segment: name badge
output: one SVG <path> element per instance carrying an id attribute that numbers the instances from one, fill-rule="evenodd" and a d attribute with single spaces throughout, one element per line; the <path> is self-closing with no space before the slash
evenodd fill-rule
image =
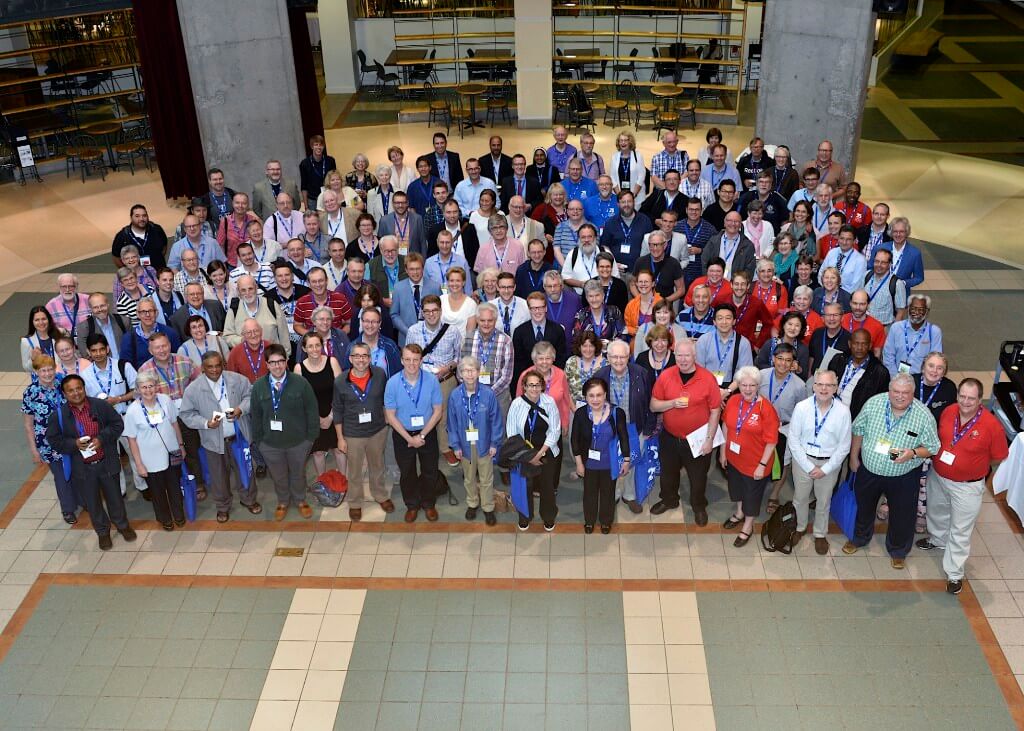
<path id="1" fill-rule="evenodd" d="M 725 373 L 722 371 L 714 371 L 713 374 L 714 375 L 718 385 L 723 386 Z"/>
<path id="2" fill-rule="evenodd" d="M 152 261 L 150 256 L 140 256 L 140 262 L 142 266 L 147 267 L 151 265 Z"/>
<path id="3" fill-rule="evenodd" d="M 368 412 L 363 412 L 358 415 L 358 423 L 363 424 L 370 423 L 372 420 L 372 415 Z"/>
<path id="4" fill-rule="evenodd" d="M 911 374 L 912 370 L 911 364 L 906 361 L 901 361 L 898 366 L 898 372 L 900 373 Z"/>
<path id="5" fill-rule="evenodd" d="M 690 254 L 688 258 L 688 260 L 691 264 L 692 263 L 696 261 L 696 255 L 692 254 Z"/>
<path id="6" fill-rule="evenodd" d="M 407 255 L 409 251 L 408 246 L 400 246 L 399 249 L 399 254 L 403 256 Z"/>
<path id="7" fill-rule="evenodd" d="M 104 400 L 108 398 L 108 394 L 104 392 L 100 392 L 97 396 L 98 399 L 104 399 Z"/>
<path id="8" fill-rule="evenodd" d="M 465 433 L 467 441 L 472 444 L 479 441 L 479 433 L 477 429 L 467 429 Z"/>
<path id="9" fill-rule="evenodd" d="M 444 295 L 450 294 L 447 286 L 442 286 L 441 289 L 441 294 Z"/>
<path id="10" fill-rule="evenodd" d="M 740 451 L 740 444 L 732 440 L 729 444 L 730 451 L 739 455 Z"/>
<path id="11" fill-rule="evenodd" d="M 940 461 L 945 464 L 949 465 L 953 465 L 955 460 L 956 455 L 946 450 L 943 450 L 940 455 Z"/>
<path id="12" fill-rule="evenodd" d="M 280 432 L 283 431 L 283 422 L 279 420 L 270 420 L 270 427 L 271 431 L 276 431 Z"/>
<path id="13" fill-rule="evenodd" d="M 601 451 L 599 450 L 590 449 L 588 452 L 588 457 L 590 460 L 599 461 L 601 460 Z"/>
<path id="14" fill-rule="evenodd" d="M 425 423 L 424 416 L 412 416 L 410 419 L 410 423 L 412 427 L 417 428 L 422 428 Z"/>
<path id="15" fill-rule="evenodd" d="M 631 250 L 631 245 L 627 243 L 623 243 L 620 248 L 620 253 L 623 254 L 629 254 Z"/>
<path id="16" fill-rule="evenodd" d="M 158 410 L 156 412 L 147 410 L 148 417 L 151 424 L 159 424 L 163 422 L 164 418 L 162 412 Z"/>
<path id="17" fill-rule="evenodd" d="M 491 376 L 490 372 L 485 372 L 481 371 L 478 378 L 479 382 L 485 385 L 491 385 Z"/>
<path id="18" fill-rule="evenodd" d="M 874 452 L 878 454 L 888 456 L 891 448 L 892 448 L 892 442 L 885 439 L 880 439 L 875 443 Z"/>

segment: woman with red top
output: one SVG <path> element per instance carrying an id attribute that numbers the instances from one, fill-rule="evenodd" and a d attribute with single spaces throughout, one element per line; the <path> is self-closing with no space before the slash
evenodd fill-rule
<path id="1" fill-rule="evenodd" d="M 693 289 L 702 284 L 708 286 L 711 296 L 711 306 L 728 301 L 732 294 L 732 289 L 729 281 L 724 278 L 725 262 L 720 256 L 710 259 L 705 275 L 697 278 L 691 283 L 684 298 L 684 303 L 688 306 L 693 307 Z"/>
<path id="2" fill-rule="evenodd" d="M 249 195 L 243 192 L 236 192 L 232 199 L 232 211 L 221 219 L 217 229 L 216 238 L 224 250 L 228 261 L 232 267 L 237 266 L 237 248 L 239 244 L 248 240 L 247 228 L 249 223 L 253 221 L 259 222 L 259 217 L 249 209 Z"/>
<path id="3" fill-rule="evenodd" d="M 814 331 L 824 326 L 824 322 L 819 314 L 810 309 L 811 302 L 813 298 L 813 291 L 810 287 L 802 285 L 794 289 L 793 294 L 792 305 L 788 311 L 799 313 L 805 319 L 805 331 L 801 338 L 805 346 L 809 344 L 811 335 Z M 774 330 L 773 335 L 777 337 L 780 331 L 779 322 L 777 321 Z"/>
<path id="4" fill-rule="evenodd" d="M 828 215 L 827 222 L 828 233 L 818 238 L 815 261 L 820 264 L 825 258 L 830 250 L 839 246 L 838 239 L 838 235 L 840 230 L 846 221 L 845 215 L 839 211 L 835 210 Z"/>
<path id="5" fill-rule="evenodd" d="M 720 448 L 719 460 L 727 475 L 729 498 L 737 502 L 735 513 L 722 524 L 725 529 L 732 529 L 742 524 L 742 528 L 733 545 L 737 547 L 744 547 L 752 536 L 755 517 L 759 516 L 767 483 L 771 474 L 780 423 L 777 414 L 769 401 L 759 395 L 760 373 L 756 367 L 746 366 L 738 370 L 734 380 L 739 385 L 739 393 L 734 395 L 725 406 L 722 421 L 726 442 Z"/>
<path id="6" fill-rule="evenodd" d="M 773 319 L 781 312 L 787 309 L 789 300 L 787 288 L 775 277 L 776 270 L 774 261 L 770 258 L 763 258 L 758 261 L 756 268 L 756 278 L 753 284 L 752 295 L 765 306 Z"/>
<path id="7" fill-rule="evenodd" d="M 531 218 L 540 222 L 544 225 L 546 239 L 549 244 L 548 254 L 545 258 L 546 261 L 553 261 L 554 255 L 550 245 L 554 240 L 554 233 L 559 223 L 568 220 L 567 202 L 568 202 L 566 190 L 560 183 L 556 182 L 551 184 L 547 191 L 544 202 L 534 208 L 530 215 Z"/>

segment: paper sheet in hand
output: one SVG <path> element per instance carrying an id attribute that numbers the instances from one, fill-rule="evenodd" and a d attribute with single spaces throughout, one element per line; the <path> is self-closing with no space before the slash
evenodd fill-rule
<path id="1" fill-rule="evenodd" d="M 687 435 L 686 439 L 693 455 L 699 454 L 703 444 L 707 437 L 708 425 L 706 424 Z M 712 448 L 719 446 L 725 442 L 725 438 L 721 427 L 719 426 L 713 439 Z"/>

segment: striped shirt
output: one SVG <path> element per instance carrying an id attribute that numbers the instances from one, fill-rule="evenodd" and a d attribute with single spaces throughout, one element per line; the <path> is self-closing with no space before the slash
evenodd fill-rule
<path id="1" fill-rule="evenodd" d="M 462 346 L 462 337 L 459 328 L 449 326 L 432 351 L 423 357 L 422 365 L 425 370 L 436 373 L 439 368 L 458 363 Z M 434 339 L 443 325 L 439 325 L 438 329 L 432 332 L 428 330 L 425 322 L 421 321 L 415 324 L 408 330 L 406 344 L 416 344 L 425 349 Z"/>
<path id="2" fill-rule="evenodd" d="M 853 423 L 852 430 L 853 435 L 862 437 L 860 460 L 870 472 L 880 476 L 896 477 L 904 475 L 919 467 L 925 460 L 915 457 L 902 465 L 895 462 L 889 456 L 889 449 L 913 449 L 921 445 L 935 455 L 940 447 L 935 420 L 926 406 L 915 398 L 903 416 L 893 417 L 888 393 L 883 393 L 870 398 L 864 405 Z"/>
<path id="3" fill-rule="evenodd" d="M 545 442 L 553 456 L 558 456 L 561 437 L 561 420 L 557 405 L 553 399 L 546 394 L 541 394 L 538 405 L 544 413 L 544 418 L 547 422 L 548 427 Z M 506 437 L 516 436 L 525 437 L 527 430 L 527 420 L 532 409 L 524 397 L 517 397 L 511 404 L 506 419 Z M 541 445 L 534 445 L 537 449 Z"/>
<path id="4" fill-rule="evenodd" d="M 158 366 L 152 357 L 139 368 L 139 374 L 152 373 L 158 377 L 158 391 L 167 395 L 173 399 L 181 399 L 187 386 L 198 377 L 200 371 L 187 356 L 171 353 L 169 366 L 165 368 Z"/>

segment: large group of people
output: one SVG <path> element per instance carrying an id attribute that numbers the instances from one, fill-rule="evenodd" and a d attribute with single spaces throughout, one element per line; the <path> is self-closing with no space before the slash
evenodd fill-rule
<path id="1" fill-rule="evenodd" d="M 24 394 L 25 431 L 34 457 L 51 468 L 65 521 L 75 524 L 79 508 L 88 509 L 102 549 L 109 548 L 111 521 L 126 541 L 134 539 L 122 498 L 128 488 L 117 455 L 128 454 L 134 483 L 167 531 L 185 524 L 178 482 L 181 462 L 199 480 L 198 499 L 212 495 L 218 522 L 229 521 L 236 491 L 243 508 L 259 515 L 259 482 L 270 476 L 279 521 L 294 507 L 307 519 L 307 459 L 322 473 L 331 458 L 350 483 L 348 517 L 357 522 L 367 501 L 394 512 L 387 470 L 396 465 L 405 521 L 436 520 L 442 462 L 463 472 L 467 518 L 495 525 L 495 480 L 510 484 L 509 465 L 494 464 L 504 440 L 518 435 L 529 445 L 527 503 L 519 507 L 518 528 L 529 530 L 536 506 L 546 531 L 556 527 L 561 479 L 582 479 L 584 530 L 610 532 L 618 502 L 641 514 L 631 471 L 649 439 L 660 445 L 660 486 L 649 512 L 658 515 L 680 505 L 684 470 L 695 524 L 708 524 L 707 476 L 716 461 L 726 476 L 736 546 L 749 542 L 758 516 L 775 511 L 791 474 L 799 540 L 810 528 L 818 554 L 827 554 L 829 503 L 838 479 L 855 471 L 857 529 L 842 551 L 852 554 L 870 540 L 878 511 L 888 511 L 887 547 L 894 568 L 901 569 L 919 531 L 919 549 L 945 548 L 950 591 L 958 591 L 989 465 L 1006 456 L 1006 438 L 983 406 L 980 382 L 946 380 L 941 327 L 930 319 L 931 299 L 913 291 L 924 279 L 922 252 L 909 241 L 910 223 L 881 202 L 869 207 L 826 139 L 813 160 L 796 166 L 784 144 L 770 152 L 757 136 L 734 164 L 719 129 L 708 130 L 706 147 L 692 158 L 670 130 L 648 166 L 629 131 L 619 134 L 607 166 L 587 133 L 576 148 L 558 126 L 551 147 L 508 155 L 499 136 L 491 136 L 486 154 L 463 161 L 440 131 L 411 166 L 397 145 L 377 167 L 359 153 L 343 175 L 320 135 L 312 137 L 296 182 L 275 159 L 249 194 L 226 187 L 224 171 L 209 169 L 209 189 L 194 199 L 171 237 L 136 203 L 112 243 L 112 293 L 82 293 L 73 274 L 58 276 L 58 295 L 31 310 L 21 348 L 23 367 L 35 376 Z M 255 473 L 242 475 L 233 454 L 241 442 L 250 450 Z"/>

